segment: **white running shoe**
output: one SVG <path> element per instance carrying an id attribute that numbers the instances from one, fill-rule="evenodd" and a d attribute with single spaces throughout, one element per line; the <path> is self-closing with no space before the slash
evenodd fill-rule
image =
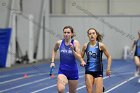
<path id="1" fill-rule="evenodd" d="M 139 76 L 139 72 L 137 70 L 134 74 L 135 77 L 138 77 Z"/>
<path id="2" fill-rule="evenodd" d="M 138 83 L 140 83 L 140 77 L 138 80 Z"/>

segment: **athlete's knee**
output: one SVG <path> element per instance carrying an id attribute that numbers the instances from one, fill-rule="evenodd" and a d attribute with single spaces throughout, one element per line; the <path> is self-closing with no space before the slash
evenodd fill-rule
<path id="1" fill-rule="evenodd" d="M 136 63 L 137 67 L 140 68 L 140 61 Z"/>
<path id="2" fill-rule="evenodd" d="M 57 84 L 57 87 L 58 93 L 64 93 L 65 87 L 63 84 Z"/>
<path id="3" fill-rule="evenodd" d="M 58 93 L 64 93 L 66 82 L 60 79 L 58 79 L 57 84 Z"/>
<path id="4" fill-rule="evenodd" d="M 69 90 L 69 93 L 76 93 L 76 90 Z"/>
<path id="5" fill-rule="evenodd" d="M 58 88 L 58 93 L 64 93 L 64 89 Z"/>
<path id="6" fill-rule="evenodd" d="M 93 90 L 91 89 L 87 89 L 87 93 L 93 93 Z"/>
<path id="7" fill-rule="evenodd" d="M 87 93 L 93 93 L 93 86 L 86 85 L 86 87 Z"/>
<path id="8" fill-rule="evenodd" d="M 69 93 L 76 93 L 76 88 L 78 87 L 70 87 L 69 89 Z"/>
<path id="9" fill-rule="evenodd" d="M 58 79 L 57 83 L 62 86 L 65 86 L 68 82 L 69 81 L 65 80 L 58 78 Z"/>

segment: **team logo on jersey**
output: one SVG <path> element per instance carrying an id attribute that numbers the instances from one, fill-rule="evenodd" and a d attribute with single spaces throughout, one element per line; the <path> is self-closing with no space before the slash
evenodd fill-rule
<path id="1" fill-rule="evenodd" d="M 88 55 L 94 58 L 96 58 L 97 54 L 98 53 L 93 53 L 92 51 L 88 51 Z"/>
<path id="2" fill-rule="evenodd" d="M 70 53 L 68 54 L 72 53 L 72 50 L 62 50 L 59 52 L 66 53 Z"/>

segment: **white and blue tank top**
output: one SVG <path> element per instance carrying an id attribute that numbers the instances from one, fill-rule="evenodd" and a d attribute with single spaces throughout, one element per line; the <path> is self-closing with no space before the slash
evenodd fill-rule
<path id="1" fill-rule="evenodd" d="M 87 57 L 87 61 L 85 69 L 87 71 L 93 71 L 91 72 L 99 71 L 103 71 L 102 57 L 103 51 L 99 49 L 99 42 L 95 42 L 97 43 L 93 46 L 90 45 L 90 41 L 87 45 L 86 52 Z"/>

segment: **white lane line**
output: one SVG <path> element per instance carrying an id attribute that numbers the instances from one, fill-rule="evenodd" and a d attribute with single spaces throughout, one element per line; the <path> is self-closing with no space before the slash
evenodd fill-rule
<path id="1" fill-rule="evenodd" d="M 137 78 L 133 76 L 133 77 L 130 78 L 119 84 L 114 87 L 113 87 L 105 92 L 103 93 L 107 93 L 117 88 L 130 81 L 135 78 Z"/>
<path id="2" fill-rule="evenodd" d="M 50 88 L 57 86 L 57 84 L 53 84 L 55 85 L 52 85 L 48 87 L 42 88 L 42 89 L 31 92 L 32 93 L 36 93 Z"/>
<path id="3" fill-rule="evenodd" d="M 35 93 L 40 92 L 47 89 L 57 86 L 55 85 L 51 85 L 53 86 L 46 87 L 32 92 L 30 93 Z M 82 86 L 77 88 L 77 91 L 86 87 L 85 85 Z M 104 79 L 111 78 L 107 76 L 106 76 L 102 78 Z M 83 75 L 79 76 L 79 78 L 81 78 L 85 76 L 86 75 Z M 116 75 L 111 75 L 111 77 L 118 76 Z M 124 74 L 132 74 L 130 73 L 121 73 Z M 68 91 L 67 93 L 69 93 Z M 119 75 L 120 75 L 120 74 L 119 73 Z"/>
<path id="4" fill-rule="evenodd" d="M 76 89 L 77 91 L 86 87 L 84 84 L 83 86 L 79 87 Z M 104 77 L 102 78 L 105 79 L 109 78 L 110 77 L 106 76 Z M 113 74 L 111 77 L 114 76 Z M 67 93 L 69 93 L 68 91 Z"/>
<path id="5" fill-rule="evenodd" d="M 27 71 L 25 72 L 21 72 L 12 74 L 8 75 L 10 74 L 6 75 L 1 75 L 0 78 L 4 78 L 17 75 L 25 74 L 26 73 L 30 74 L 39 73 L 36 71 Z"/>
<path id="6" fill-rule="evenodd" d="M 85 85 L 82 86 L 77 88 L 77 91 L 86 87 Z M 106 76 L 104 77 L 102 78 L 105 79 L 109 78 L 110 77 Z M 114 76 L 113 74 L 111 77 Z M 68 91 L 67 93 L 69 93 Z"/>
<path id="7" fill-rule="evenodd" d="M 130 73 L 120 73 L 119 75 L 123 75 L 132 74 L 132 72 L 128 72 Z M 77 88 L 77 90 L 78 90 L 82 89 L 86 87 L 85 85 L 82 86 Z M 102 78 L 105 79 L 109 78 L 110 77 L 106 76 L 104 77 Z M 118 76 L 118 75 L 111 75 L 111 77 Z M 69 93 L 68 91 L 67 93 Z"/>
<path id="8" fill-rule="evenodd" d="M 5 83 L 13 82 L 13 81 L 21 80 L 21 79 L 24 79 L 24 76 L 21 77 L 20 78 L 15 78 L 16 79 L 6 80 L 6 81 L 0 82 L 0 84 L 5 84 Z M 34 76 L 44 75 L 48 73 L 39 73 L 39 74 L 34 73 L 33 75 L 28 75 L 28 78 L 34 77 Z M 13 75 L 18 75 L 18 74 L 21 74 L 24 75 L 25 73 L 18 73 L 18 74 L 13 74 Z M 11 75 L 6 75 L 4 77 L 11 76 Z M 80 72 L 80 74 L 84 72 Z M 27 72 L 29 74 L 29 72 Z M 31 72 L 30 72 L 31 73 Z M 35 74 L 35 75 L 34 74 Z"/>
<path id="9" fill-rule="evenodd" d="M 40 82 L 51 78 L 49 76 L 48 78 L 44 78 L 44 79 L 37 80 L 33 82 L 26 83 L 21 85 L 17 85 L 17 86 L 6 89 L 2 90 L 0 90 L 0 93 L 3 92 L 4 92 L 14 89 L 18 88 L 32 84 Z"/>
<path id="10" fill-rule="evenodd" d="M 47 79 L 41 79 L 43 80 L 39 80 L 34 82 L 28 83 L 18 86 L 13 87 L 8 89 L 2 90 L 0 92 L 2 92 L 10 90 L 21 87 L 31 84 L 36 83 Z M 49 86 L 47 89 L 54 87 L 56 86 L 54 84 L 53 86 Z M 85 86 L 81 86 L 83 87 L 79 87 L 78 90 L 83 89 L 81 88 L 85 88 Z M 81 75 L 81 76 L 78 77 L 80 78 L 85 77 L 83 76 L 85 75 Z M 102 78 L 105 79 L 110 77 L 105 76 L 107 77 Z M 111 75 L 111 77 L 113 76 L 115 75 Z M 51 77 L 47 78 L 48 79 Z M 36 90 L 39 91 L 41 90 Z M 45 89 L 44 88 L 44 90 L 45 90 Z"/>
<path id="11" fill-rule="evenodd" d="M 15 81 L 22 79 L 24 79 L 24 77 L 19 77 L 21 78 L 17 78 L 5 81 L 1 82 L 0 83 L 1 84 L 3 84 Z M 37 74 L 33 75 L 28 75 L 28 78 L 41 75 L 45 75 L 46 73 L 41 74 L 43 73 L 38 73 L 40 74 L 35 75 Z M 127 74 L 131 74 L 133 72 L 129 73 L 131 72 L 127 73 L 123 73 L 124 75 Z M 80 75 L 82 76 L 79 76 L 79 78 L 84 77 L 84 75 Z M 79 72 L 82 73 L 84 72 Z M 119 75 L 121 75 L 120 73 Z M 25 73 L 24 72 L 24 74 L 25 74 Z M 105 78 L 106 78 L 106 77 L 105 76 Z"/>
<path id="12" fill-rule="evenodd" d="M 1 82 L 0 83 L 1 84 L 3 84 L 15 81 L 23 79 L 25 79 L 23 75 L 22 77 L 9 80 Z M 46 74 L 38 74 L 36 75 L 28 75 L 28 78 L 34 77 L 35 76 L 44 75 Z"/>
<path id="13" fill-rule="evenodd" d="M 56 84 L 54 84 L 54 85 L 40 89 L 32 92 L 30 93 L 35 93 L 48 89 L 56 86 Z M 81 76 L 78 77 L 80 78 L 85 77 L 83 76 L 85 75 L 81 75 Z"/>

